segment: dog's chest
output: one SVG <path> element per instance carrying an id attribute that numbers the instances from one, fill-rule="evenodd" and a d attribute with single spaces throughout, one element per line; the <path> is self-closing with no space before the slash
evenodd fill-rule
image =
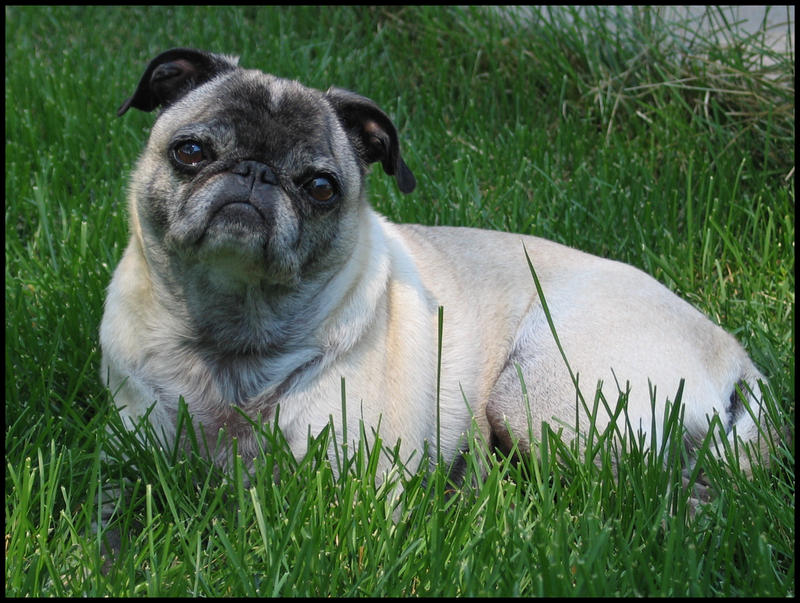
<path id="1" fill-rule="evenodd" d="M 242 409 L 249 415 L 257 413 L 268 415 L 283 394 L 313 374 L 319 361 L 320 353 L 312 349 L 302 349 L 276 354 L 241 354 L 223 353 L 211 348 L 182 345 L 178 346 L 164 346 L 148 355 L 142 371 L 152 379 L 152 386 L 159 396 L 159 402 L 174 410 L 178 408 L 178 400 L 182 397 L 193 415 L 203 415 L 208 420 L 213 420 L 219 415 L 226 415 L 227 409 L 234 407 Z"/>

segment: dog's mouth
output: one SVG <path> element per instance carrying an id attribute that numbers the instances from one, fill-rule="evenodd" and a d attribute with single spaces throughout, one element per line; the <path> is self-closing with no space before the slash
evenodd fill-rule
<path id="1" fill-rule="evenodd" d="M 272 234 L 271 221 L 265 211 L 248 200 L 227 198 L 223 197 L 206 208 L 204 218 L 198 224 L 199 228 L 196 232 L 197 237 L 193 244 L 204 248 L 208 251 L 216 250 L 227 253 L 232 251 L 247 256 L 254 253 L 260 255 Z"/>
<path id="2" fill-rule="evenodd" d="M 297 223 L 289 207 L 289 201 L 273 188 L 270 195 L 258 195 L 248 188 L 230 185 L 229 181 L 222 178 L 211 182 L 188 195 L 171 227 L 170 239 L 177 247 L 200 252 L 207 259 L 217 256 L 234 256 L 245 262 L 252 260 L 270 263 L 280 260 L 289 250 L 298 237 Z"/>
<path id="3" fill-rule="evenodd" d="M 238 199 L 223 199 L 216 202 L 209 209 L 209 222 L 217 217 L 232 218 L 249 222 L 255 220 L 262 222 L 266 222 L 267 218 L 261 210 L 249 201 Z"/>
<path id="4" fill-rule="evenodd" d="M 247 201 L 233 200 L 223 200 L 209 212 L 209 221 L 212 221 L 218 217 L 246 224 L 254 222 L 262 223 L 266 223 L 266 217 L 261 210 L 251 203 Z"/>
<path id="5" fill-rule="evenodd" d="M 296 285 L 299 271 L 299 259 L 292 250 L 295 245 L 297 232 L 292 224 L 286 224 L 284 228 L 276 229 L 276 215 L 268 208 L 258 207 L 257 202 L 226 199 L 214 203 L 207 209 L 205 225 L 192 247 L 197 253 L 196 257 L 214 273 L 219 283 L 235 280 L 243 282 L 269 282 L 273 284 Z"/>

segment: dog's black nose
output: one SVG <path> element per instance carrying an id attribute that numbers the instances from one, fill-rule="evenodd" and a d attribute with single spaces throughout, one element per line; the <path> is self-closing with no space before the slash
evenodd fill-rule
<path id="1" fill-rule="evenodd" d="M 251 160 L 246 160 L 237 164 L 231 171 L 236 174 L 250 180 L 251 184 L 259 182 L 267 184 L 275 185 L 279 183 L 278 177 L 270 167 L 257 161 Z"/>

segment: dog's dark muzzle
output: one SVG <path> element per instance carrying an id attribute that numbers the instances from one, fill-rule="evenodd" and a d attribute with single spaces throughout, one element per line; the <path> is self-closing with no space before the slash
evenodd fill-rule
<path id="1" fill-rule="evenodd" d="M 279 178 L 269 166 L 253 160 L 248 160 L 237 163 L 225 177 L 224 190 L 212 210 L 212 215 L 224 209 L 245 215 L 252 213 L 254 218 L 257 212 L 264 221 L 269 222 L 274 210 L 276 196 L 280 194 Z"/>

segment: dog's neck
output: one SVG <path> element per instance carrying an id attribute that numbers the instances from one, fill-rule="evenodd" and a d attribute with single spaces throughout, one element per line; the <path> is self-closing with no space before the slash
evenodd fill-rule
<path id="1" fill-rule="evenodd" d="M 252 356 L 275 358 L 298 353 L 305 363 L 310 355 L 338 356 L 354 346 L 371 322 L 386 289 L 389 272 L 389 261 L 379 216 L 369 209 L 363 213 L 364 226 L 349 255 L 343 262 L 333 263 L 310 279 L 303 278 L 290 285 L 271 282 L 268 278 L 245 280 L 224 270 L 224 264 L 209 270 L 208 265 L 187 263 L 163 253 L 153 254 L 145 252 L 148 247 L 140 243 L 141 252 L 147 262 L 154 298 L 183 326 L 178 331 L 186 334 L 186 344 L 221 358 Z"/>

